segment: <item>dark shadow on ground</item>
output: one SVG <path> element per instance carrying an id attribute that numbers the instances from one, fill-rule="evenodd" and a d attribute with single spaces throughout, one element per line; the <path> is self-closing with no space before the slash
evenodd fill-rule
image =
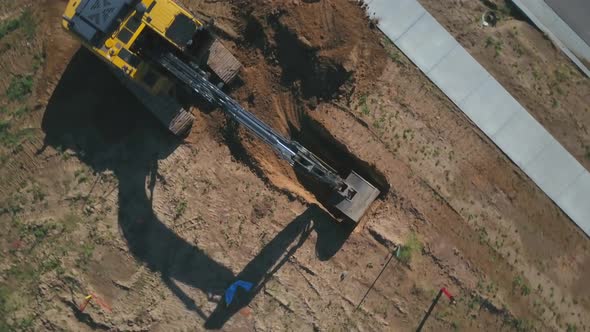
<path id="1" fill-rule="evenodd" d="M 236 312 L 249 305 L 259 292 L 263 290 L 266 284 L 275 273 L 284 266 L 308 238 L 311 232 L 315 230 L 317 234 L 316 255 L 324 260 L 333 256 L 342 246 L 355 227 L 349 224 L 337 225 L 331 216 L 316 205 L 312 205 L 302 214 L 296 218 L 275 236 L 258 254 L 254 259 L 250 261 L 236 277 L 237 280 L 243 280 L 254 284 L 254 288 L 248 292 L 238 290 L 236 299 L 229 305 L 224 302 L 220 303 L 205 323 L 206 329 L 220 329 Z"/>
<path id="2" fill-rule="evenodd" d="M 248 304 L 269 279 L 304 242 L 313 228 L 319 233 L 316 247 L 319 259 L 327 259 L 336 253 L 351 233 L 353 227 L 342 227 L 334 223 L 327 214 L 314 205 L 293 221 L 283 230 L 236 276 L 225 266 L 213 260 L 202 250 L 177 235 L 156 216 L 152 207 L 152 196 L 158 176 L 158 161 L 170 155 L 182 142 L 167 132 L 158 122 L 122 85 L 111 73 L 106 65 L 85 49 L 80 49 L 70 62 L 49 102 L 43 118 L 42 128 L 46 135 L 45 145 L 60 149 L 72 149 L 78 158 L 95 172 L 112 171 L 119 183 L 118 197 L 119 205 L 118 218 L 121 232 L 132 254 L 153 271 L 160 273 L 164 282 L 185 305 L 206 320 L 206 327 L 222 327 L 240 307 Z M 199 289 L 208 294 L 220 294 L 238 278 L 255 283 L 256 287 L 247 297 L 238 296 L 237 302 L 228 307 L 221 303 L 210 317 L 198 307 L 193 300 L 178 287 L 176 281 Z"/>

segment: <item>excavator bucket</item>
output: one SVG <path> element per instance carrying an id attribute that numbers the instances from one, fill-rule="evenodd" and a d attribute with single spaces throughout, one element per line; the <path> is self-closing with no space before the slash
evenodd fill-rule
<path id="1" fill-rule="evenodd" d="M 380 192 L 377 188 L 353 171 L 344 181 L 349 187 L 347 190 L 348 194 L 344 195 L 345 196 L 336 194 L 334 198 L 333 206 L 353 221 L 359 222 L 361 218 L 366 212 L 374 201 L 379 196 Z"/>

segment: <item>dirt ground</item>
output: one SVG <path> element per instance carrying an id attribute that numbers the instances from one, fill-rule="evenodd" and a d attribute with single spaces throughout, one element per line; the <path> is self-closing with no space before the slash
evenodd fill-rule
<path id="1" fill-rule="evenodd" d="M 226 119 L 220 110 L 192 110 L 197 119 L 190 135 L 182 140 L 172 137 L 110 73 L 107 67 L 60 29 L 60 19 L 66 0 L 18 1 L 0 0 L 0 27 L 15 19 L 17 27 L 0 32 L 0 247 L 0 330 L 192 331 L 217 328 L 228 331 L 414 331 L 441 286 L 447 288 L 458 300 L 454 306 L 443 298 L 434 311 L 424 330 L 584 331 L 590 328 L 590 251 L 588 238 L 514 165 L 409 61 L 373 26 L 358 3 L 344 0 L 297 1 L 232 1 L 184 0 L 184 4 L 202 17 L 215 17 L 218 34 L 244 65 L 240 83 L 229 90 L 240 103 L 283 134 L 298 140 L 343 173 L 355 170 L 377 185 L 383 194 L 359 225 L 339 224 L 326 210 L 321 192 L 306 179 L 300 177 L 255 138 Z M 474 22 L 484 5 L 469 1 L 422 2 L 587 168 L 589 83 L 537 30 L 508 11 L 496 28 L 483 30 Z M 220 300 L 226 287 L 239 278 L 256 284 L 251 293 L 239 292 L 237 302 L 228 307 Z M 402 248 L 357 310 L 357 306 L 397 245 Z M 94 297 L 83 312 L 78 309 L 88 294 Z"/>

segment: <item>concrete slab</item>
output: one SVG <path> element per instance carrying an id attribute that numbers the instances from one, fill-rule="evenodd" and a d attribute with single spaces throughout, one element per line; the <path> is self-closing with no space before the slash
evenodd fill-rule
<path id="1" fill-rule="evenodd" d="M 586 0 L 544 0 L 556 13 L 562 19 L 590 46 L 590 1 Z"/>
<path id="2" fill-rule="evenodd" d="M 505 152 L 514 163 L 518 165 L 521 169 L 536 157 L 553 139 L 543 127 L 525 110 L 519 112 L 494 135 L 491 138 L 501 150 Z"/>
<path id="3" fill-rule="evenodd" d="M 428 14 L 416 0 L 373 0 L 368 2 L 369 12 L 375 13 L 379 20 L 379 28 L 487 135 L 588 235 L 590 235 L 590 176 L 586 170 L 462 47 L 451 37 L 445 29 Z M 536 0 L 512 0 L 516 3 L 531 2 L 537 13 L 548 16 L 544 18 L 547 24 L 558 24 L 559 28 L 554 29 L 565 35 L 566 30 L 559 30 L 563 21 L 543 2 Z M 565 47 L 563 51 L 575 61 L 581 62 Z M 540 21 L 533 15 L 531 19 L 536 23 Z M 543 27 L 543 31 L 550 31 Z"/>
<path id="4" fill-rule="evenodd" d="M 454 102 L 458 105 L 474 91 L 478 89 L 490 76 L 484 69 L 466 50 L 459 46 L 455 48 L 440 62 L 427 73 L 431 80 L 443 90 L 451 99 Z M 410 58 L 415 58 L 415 55 Z"/>
<path id="5" fill-rule="evenodd" d="M 393 41 L 397 40 L 404 33 L 422 16 L 428 12 L 418 3 L 414 0 L 398 0 L 394 1 L 388 0 L 371 0 L 368 4 L 368 10 L 371 15 L 379 20 L 379 28 Z"/>
<path id="6" fill-rule="evenodd" d="M 590 25 L 587 12 L 590 10 L 590 3 L 586 0 L 547 0 L 543 1 L 537 0 L 511 0 L 537 27 L 549 36 L 553 43 L 563 51 L 565 55 L 569 57 L 580 70 L 590 77 L 590 69 L 587 64 L 590 63 L 590 46 L 587 39 L 590 35 Z M 559 15 L 554 11 L 554 7 L 561 11 L 566 11 Z M 586 4 L 580 6 L 576 3 L 581 3 L 582 1 Z"/>
<path id="7" fill-rule="evenodd" d="M 489 77 L 481 86 L 467 97 L 459 106 L 469 117 L 473 121 L 489 136 L 492 137 L 514 117 L 516 113 L 524 111 L 517 101 L 494 79 Z"/>
<path id="8" fill-rule="evenodd" d="M 439 24 L 430 14 L 426 13 L 404 34 L 397 40 L 397 46 L 406 54 L 416 54 L 412 60 L 423 72 L 428 72 L 448 54 L 454 48 L 459 46 L 455 39 L 446 31 L 440 28 Z"/>
<path id="9" fill-rule="evenodd" d="M 526 164 L 523 170 L 527 173 L 544 192 L 556 202 L 560 194 L 578 178 L 585 170 L 569 152 L 559 144 L 556 140 L 552 140 L 533 160 Z"/>
<path id="10" fill-rule="evenodd" d="M 574 220 L 587 221 L 585 222 L 579 222 L 578 225 L 586 234 L 590 234 L 590 206 L 589 202 L 590 198 L 590 173 L 586 171 L 575 180 L 574 183 L 565 190 L 558 199 L 558 203 L 565 212 Z"/>

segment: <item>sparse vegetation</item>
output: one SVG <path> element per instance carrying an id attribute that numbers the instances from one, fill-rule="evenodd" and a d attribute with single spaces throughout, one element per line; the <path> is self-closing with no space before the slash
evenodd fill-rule
<path id="1" fill-rule="evenodd" d="M 361 113 L 364 115 L 368 115 L 370 114 L 370 110 L 368 105 L 367 102 L 368 97 L 365 95 L 360 97 L 359 102 L 361 109 Z"/>
<path id="2" fill-rule="evenodd" d="M 520 274 L 513 279 L 512 285 L 512 289 L 513 293 L 519 292 L 521 296 L 528 296 L 531 292 L 531 288 L 525 281 L 524 279 Z"/>
<path id="3" fill-rule="evenodd" d="M 405 264 L 409 264 L 411 262 L 413 254 L 417 252 L 422 250 L 422 245 L 419 241 L 415 233 L 412 233 L 407 240 L 405 244 L 400 247 L 397 252 L 396 258 L 401 262 Z"/>
<path id="4" fill-rule="evenodd" d="M 503 43 L 501 40 L 497 40 L 493 37 L 492 36 L 488 36 L 485 41 L 485 46 L 486 48 L 493 47 L 495 52 L 495 57 L 497 57 L 500 55 L 503 48 Z"/>
<path id="5" fill-rule="evenodd" d="M 0 24 L 0 39 L 4 38 L 7 35 L 21 28 L 22 28 L 27 38 L 31 38 L 35 36 L 37 24 L 34 19 L 31 11 L 27 9 L 18 17 L 14 19 L 9 20 Z"/>
<path id="6" fill-rule="evenodd" d="M 177 219 L 181 217 L 186 211 L 187 207 L 187 203 L 185 200 L 181 200 L 176 204 L 175 211 L 175 217 L 173 218 Z"/>
<path id="7" fill-rule="evenodd" d="M 30 74 L 26 76 L 15 76 L 12 80 L 6 91 L 6 95 L 10 101 L 21 101 L 25 99 L 32 92 L 33 82 L 33 78 Z"/>

